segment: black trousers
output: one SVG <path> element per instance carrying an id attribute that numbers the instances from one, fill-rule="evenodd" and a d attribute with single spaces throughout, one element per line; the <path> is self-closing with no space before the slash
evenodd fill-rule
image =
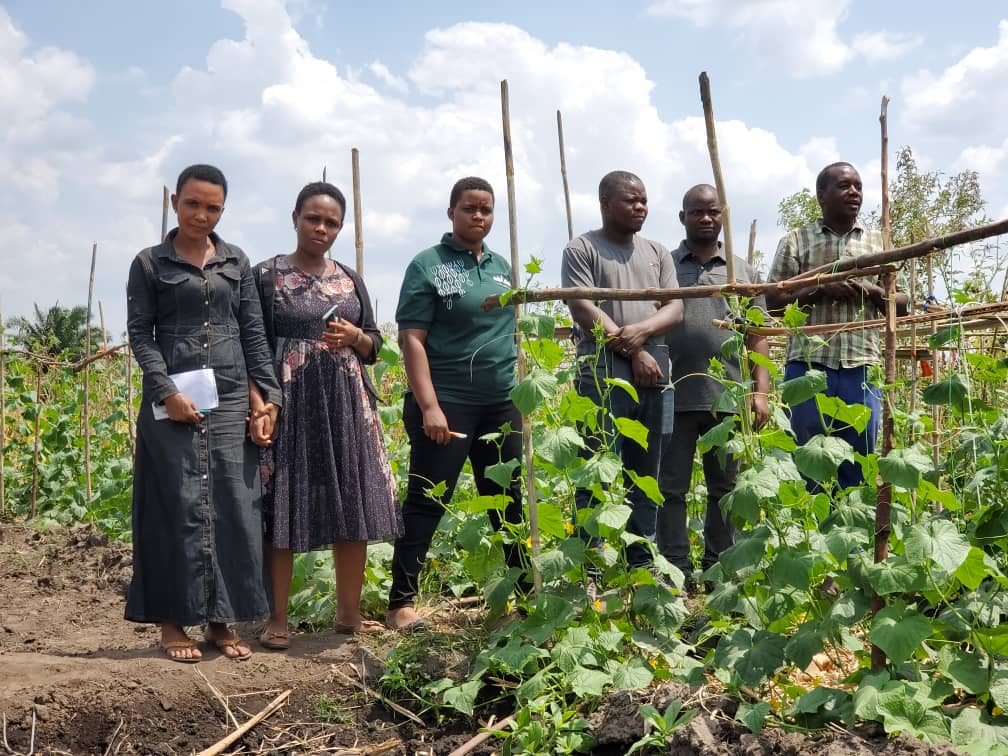
<path id="1" fill-rule="evenodd" d="M 422 426 L 422 413 L 412 394 L 408 393 L 404 397 L 403 422 L 411 444 L 409 476 L 406 496 L 402 506 L 404 533 L 395 543 L 392 565 L 392 583 L 389 599 L 389 610 L 413 605 L 418 586 L 418 578 L 446 503 L 450 501 L 466 458 L 470 460 L 478 492 L 482 495 L 506 494 L 511 498 L 503 517 L 508 523 L 521 523 L 523 514 L 519 465 L 506 491 L 485 476 L 485 468 L 498 462 L 522 458 L 521 415 L 512 402 L 483 405 L 467 405 L 442 402 L 440 406 L 447 419 L 450 430 L 466 434 L 466 438 L 454 438 L 445 446 L 436 444 L 425 435 Z M 510 423 L 511 431 L 496 443 L 479 439 L 482 435 L 499 432 L 504 423 Z M 507 550 L 508 565 L 521 566 L 519 547 Z M 447 487 L 442 497 L 432 498 L 426 492 L 443 480 Z M 500 511 L 490 510 L 488 514 L 495 530 L 501 527 Z"/>

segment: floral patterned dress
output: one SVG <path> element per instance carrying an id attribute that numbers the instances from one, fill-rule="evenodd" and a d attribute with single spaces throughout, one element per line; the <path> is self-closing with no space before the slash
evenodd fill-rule
<path id="1" fill-rule="evenodd" d="M 263 511 L 267 531 L 273 547 L 301 552 L 324 548 L 338 542 L 389 540 L 401 534 L 401 515 L 374 400 L 365 388 L 360 358 L 350 346 L 330 351 L 322 340 L 323 315 L 335 304 L 342 319 L 357 323 L 360 317 L 360 306 L 353 280 L 337 266 L 332 274 L 320 277 L 301 272 L 281 257 L 277 259 L 277 275 L 274 301 L 275 365 L 285 401 L 272 447 L 262 449 Z"/>

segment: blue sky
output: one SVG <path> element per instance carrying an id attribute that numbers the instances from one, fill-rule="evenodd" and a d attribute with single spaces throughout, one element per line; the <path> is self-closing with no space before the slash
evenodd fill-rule
<path id="1" fill-rule="evenodd" d="M 91 241 L 99 242 L 96 292 L 114 334 L 124 327 L 124 277 L 133 254 L 158 239 L 162 183 L 172 186 L 179 169 L 194 161 L 217 163 L 233 185 L 219 231 L 256 261 L 293 248 L 289 212 L 298 188 L 328 165 L 329 178 L 349 191 L 350 147 L 361 148 L 367 281 L 382 321 L 392 320 L 401 274 L 411 257 L 446 231 L 447 193 L 454 179 L 473 172 L 488 177 L 498 190 L 498 215 L 490 246 L 507 254 L 508 243 L 498 81 L 510 80 L 521 256 L 546 258 L 541 284 L 556 284 L 566 230 L 556 148 L 555 110 L 563 112 L 576 232 L 597 226 L 596 182 L 608 169 L 625 168 L 642 175 L 652 200 L 645 234 L 673 247 L 681 239 L 677 202 L 689 185 L 710 180 L 697 85 L 700 70 L 710 73 L 737 247 L 744 248 L 749 220 L 758 219 L 758 247 L 769 256 L 777 243 L 776 206 L 781 197 L 812 184 L 815 171 L 836 158 L 858 165 L 867 187 L 866 210 L 879 202 L 878 109 L 882 93 L 890 95 L 890 148 L 910 144 L 924 169 L 978 169 L 991 218 L 1008 216 L 1008 88 L 1008 7 L 996 2 L 970 2 L 968 13 L 950 12 L 947 2 L 871 3 L 859 0 L 644 0 L 625 2 L 463 4 L 387 2 L 374 6 L 305 0 L 178 0 L 166 6 L 122 1 L 0 0 L 0 171 L 7 177 L 0 198 L 1 303 L 4 316 L 28 313 L 33 305 L 84 303 Z M 353 228 L 349 223 L 333 250 L 344 260 L 353 260 Z"/>

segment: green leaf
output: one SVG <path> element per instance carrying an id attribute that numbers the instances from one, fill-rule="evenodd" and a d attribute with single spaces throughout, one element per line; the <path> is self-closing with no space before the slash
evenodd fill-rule
<path id="1" fill-rule="evenodd" d="M 537 441 L 535 448 L 536 452 L 545 460 L 558 468 L 563 469 L 572 464 L 579 456 L 579 452 L 585 445 L 584 440 L 574 427 L 567 425 L 547 429 Z"/>
<path id="2" fill-rule="evenodd" d="M 742 570 L 759 564 L 766 552 L 766 547 L 770 537 L 770 529 L 765 526 L 761 526 L 746 534 L 740 534 L 739 539 L 736 543 L 721 553 L 719 561 L 725 573 L 729 575 L 736 574 Z"/>
<path id="3" fill-rule="evenodd" d="M 977 643 L 988 655 L 995 656 L 1008 656 L 1008 625 L 1000 625 L 999 627 L 991 628 L 973 628 L 972 635 Z M 1002 708 L 1008 709 L 1008 699 Z"/>
<path id="4" fill-rule="evenodd" d="M 565 357 L 565 351 L 551 338 L 541 338 L 537 339 L 528 339 L 522 342 L 523 349 L 530 355 L 538 366 L 547 371 L 554 371 L 563 361 Z"/>
<path id="5" fill-rule="evenodd" d="M 954 341 L 958 341 L 961 333 L 961 327 L 958 325 L 951 325 L 938 330 L 928 338 L 928 344 L 931 349 L 938 349 L 944 344 Z"/>
<path id="6" fill-rule="evenodd" d="M 890 606 L 879 611 L 872 620 L 869 635 L 871 641 L 885 652 L 891 662 L 898 665 L 910 657 L 917 649 L 933 632 L 930 620 L 915 609 L 899 606 Z"/>
<path id="7" fill-rule="evenodd" d="M 871 599 L 866 593 L 858 589 L 846 591 L 835 601 L 828 613 L 829 618 L 846 627 L 850 627 L 861 620 L 867 614 L 871 607 Z"/>
<path id="8" fill-rule="evenodd" d="M 646 451 L 648 448 L 648 436 L 649 432 L 647 426 L 635 419 L 623 417 L 617 417 L 613 419 L 614 425 L 620 435 L 633 440 Z"/>
<path id="9" fill-rule="evenodd" d="M 509 459 L 486 467 L 485 472 L 486 477 L 493 481 L 502 489 L 507 490 L 514 475 L 515 470 L 520 466 L 520 460 L 516 459 Z"/>
<path id="10" fill-rule="evenodd" d="M 572 390 L 565 393 L 562 397 L 558 411 L 562 418 L 577 423 L 586 423 L 593 429 L 597 428 L 597 423 L 590 422 L 592 418 L 596 418 L 601 408 L 590 397 L 582 396 Z"/>
<path id="11" fill-rule="evenodd" d="M 963 585 L 971 590 L 976 590 L 987 576 L 1000 576 L 1001 573 L 996 564 L 983 550 L 975 546 L 971 546 L 967 557 L 955 572 L 955 576 Z"/>
<path id="12" fill-rule="evenodd" d="M 473 710 L 476 698 L 483 685 L 482 679 L 475 679 L 454 687 L 446 689 L 442 695 L 445 703 L 463 714 L 470 716 L 473 714 Z"/>
<path id="13" fill-rule="evenodd" d="M 555 396 L 558 384 L 555 375 L 539 367 L 534 367 L 518 385 L 511 391 L 511 398 L 517 408 L 524 415 L 531 415 L 547 398 Z"/>
<path id="14" fill-rule="evenodd" d="M 858 433 L 862 433 L 867 426 L 871 416 L 871 409 L 862 404 L 848 404 L 838 397 L 821 394 L 816 394 L 814 398 L 821 413 L 826 416 L 834 418 L 840 423 L 848 425 L 855 429 Z"/>
<path id="15" fill-rule="evenodd" d="M 989 686 L 991 697 L 995 704 L 1003 710 L 1008 709 L 1008 671 L 1000 666 L 994 670 L 994 672 L 991 677 Z"/>
<path id="16" fill-rule="evenodd" d="M 921 476 L 933 469 L 932 459 L 915 447 L 893 449 L 885 456 L 878 459 L 879 473 L 883 480 L 898 486 L 911 490 L 916 489 L 920 482 Z"/>
<path id="17" fill-rule="evenodd" d="M 913 698 L 899 697 L 879 703 L 879 708 L 883 718 L 884 729 L 890 734 L 907 733 L 934 743 L 946 742 L 951 734 L 942 712 L 927 708 L 919 701 Z"/>
<path id="18" fill-rule="evenodd" d="M 615 530 L 622 529 L 625 525 L 632 513 L 631 507 L 621 503 L 608 503 L 596 509 L 596 519 L 600 525 L 604 525 Z"/>
<path id="19" fill-rule="evenodd" d="M 568 683 L 572 692 L 580 698 L 587 696 L 597 697 L 601 695 L 607 685 L 612 682 L 612 676 L 606 672 L 596 669 L 578 667 L 572 671 L 568 678 Z"/>
<path id="20" fill-rule="evenodd" d="M 749 350 L 748 354 L 749 360 L 755 365 L 765 368 L 769 373 L 771 378 L 775 377 L 779 372 L 779 368 L 776 362 L 773 361 L 761 353 Z"/>
<path id="21" fill-rule="evenodd" d="M 660 490 L 657 480 L 651 476 L 642 476 L 632 470 L 627 469 L 626 473 L 636 487 L 640 489 L 651 501 L 660 506 L 664 503 L 664 497 Z"/>
<path id="22" fill-rule="evenodd" d="M 782 320 L 785 326 L 789 328 L 795 328 L 804 325 L 808 317 L 808 313 L 798 306 L 796 302 L 792 302 L 787 305 L 785 309 L 784 316 Z"/>
<path id="23" fill-rule="evenodd" d="M 1008 752 L 1008 733 L 1003 719 L 996 723 L 984 712 L 976 708 L 969 707 L 962 710 L 951 722 L 951 737 L 954 744 L 967 753 L 979 756 L 1005 756 Z"/>
<path id="24" fill-rule="evenodd" d="M 743 654 L 740 660 L 733 665 L 734 670 L 745 683 L 754 686 L 760 684 L 770 677 L 784 664 L 785 658 L 784 649 L 786 642 L 784 636 L 763 630 L 756 632 L 752 640 L 752 645 Z"/>
<path id="25" fill-rule="evenodd" d="M 604 379 L 604 383 L 610 386 L 624 390 L 635 402 L 639 402 L 639 397 L 636 388 L 628 381 L 626 379 L 609 377 Z"/>
<path id="26" fill-rule="evenodd" d="M 777 589 L 795 588 L 799 590 L 807 590 L 810 585 L 810 572 L 815 561 L 815 556 L 807 552 L 798 552 L 793 549 L 782 549 L 776 555 L 767 572 L 771 584 Z"/>
<path id="27" fill-rule="evenodd" d="M 804 375 L 785 381 L 780 385 L 782 401 L 789 406 L 794 406 L 810 399 L 817 394 L 825 390 L 827 386 L 826 374 L 822 370 L 809 369 Z"/>
<path id="28" fill-rule="evenodd" d="M 939 652 L 938 660 L 940 669 L 955 683 L 956 687 L 962 688 L 974 695 L 980 695 L 988 691 L 988 674 L 985 662 L 976 651 L 967 651 L 945 645 Z"/>
<path id="29" fill-rule="evenodd" d="M 736 419 L 734 415 L 729 415 L 721 420 L 719 423 L 700 436 L 697 441 L 697 448 L 703 454 L 714 448 L 723 446 L 727 443 L 736 424 Z"/>
<path id="30" fill-rule="evenodd" d="M 753 524 L 760 521 L 760 508 L 763 501 L 775 499 L 780 488 L 780 479 L 775 475 L 773 470 L 766 467 L 761 468 L 753 467 L 742 471 L 739 475 L 734 489 L 722 499 L 721 505 L 727 511 L 748 523 Z"/>
<path id="31" fill-rule="evenodd" d="M 963 564 L 970 552 L 970 544 L 953 523 L 945 519 L 933 518 L 911 527 L 908 533 L 904 534 L 905 555 L 911 564 L 926 565 L 928 561 L 932 561 L 948 573 L 952 574 Z"/>
<path id="32" fill-rule="evenodd" d="M 817 435 L 796 449 L 793 455 L 796 466 L 802 474 L 815 481 L 822 482 L 835 478 L 840 464 L 847 460 L 853 460 L 853 448 L 846 440 L 835 436 Z"/>
<path id="33" fill-rule="evenodd" d="M 969 382 L 965 375 L 957 373 L 952 375 L 947 379 L 933 384 L 925 388 L 922 393 L 922 399 L 925 403 L 933 405 L 942 405 L 961 406 L 969 394 Z"/>
<path id="34" fill-rule="evenodd" d="M 759 733 L 763 728 L 766 718 L 772 712 L 772 707 L 766 702 L 761 701 L 754 704 L 741 703 L 738 708 L 735 719 L 744 724 L 752 733 Z"/>
<path id="35" fill-rule="evenodd" d="M 926 574 L 921 566 L 909 564 L 904 556 L 894 556 L 879 564 L 869 564 L 868 569 L 868 579 L 873 589 L 881 595 L 888 595 L 896 593 L 910 593 L 922 590 L 927 586 Z"/>
<path id="36" fill-rule="evenodd" d="M 562 539 L 566 536 L 567 521 L 565 513 L 560 506 L 549 501 L 538 501 L 538 521 L 540 532 L 553 538 Z"/>
<path id="37" fill-rule="evenodd" d="M 822 651 L 824 645 L 818 621 L 804 623 L 788 641 L 785 650 L 787 656 L 799 669 L 805 669 L 816 654 Z"/>
<path id="38" fill-rule="evenodd" d="M 622 463 L 620 457 L 611 452 L 604 452 L 594 456 L 583 465 L 575 468 L 571 472 L 572 481 L 579 487 L 590 488 L 597 483 L 608 485 L 614 482 L 622 471 Z"/>
<path id="39" fill-rule="evenodd" d="M 634 690 L 643 689 L 650 685 L 653 679 L 653 674 L 646 661 L 638 656 L 633 656 L 622 663 L 610 658 L 607 663 L 607 668 L 610 672 L 613 686 L 618 689 Z"/>

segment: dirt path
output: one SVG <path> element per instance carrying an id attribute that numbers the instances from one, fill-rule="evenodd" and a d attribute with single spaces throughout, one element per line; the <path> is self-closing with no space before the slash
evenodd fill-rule
<path id="1" fill-rule="evenodd" d="M 122 620 L 123 596 L 130 577 L 131 550 L 83 526 L 42 534 L 23 524 L 0 521 L 0 713 L 7 721 L 0 753 L 52 752 L 78 754 L 189 754 L 208 748 L 234 729 L 223 704 L 240 724 L 284 690 L 293 690 L 288 703 L 228 751 L 232 753 L 325 753 L 353 756 L 388 754 L 445 755 L 468 739 L 480 726 L 462 718 L 419 727 L 387 709 L 341 675 L 357 680 L 362 667 L 372 688 L 377 688 L 383 659 L 398 638 L 392 632 L 363 642 L 330 632 L 295 635 L 288 654 L 263 651 L 253 643 L 254 657 L 243 664 L 229 661 L 203 643 L 204 662 L 187 666 L 168 660 L 157 650 L 158 630 Z M 667 752 L 683 756 L 790 755 L 944 756 L 955 752 L 945 746 L 930 746 L 910 738 L 889 739 L 878 727 L 800 735 L 771 729 L 754 736 L 732 719 L 734 703 L 714 698 L 701 705 L 702 713 L 670 740 Z M 589 718 L 599 754 L 623 754 L 644 732 L 638 709 L 644 701 L 663 707 L 670 698 L 696 697 L 685 686 L 671 684 L 637 693 L 616 692 Z M 500 753 L 501 743 L 491 739 L 474 754 Z M 430 663 L 443 675 L 445 659 L 431 656 Z M 239 633 L 253 640 L 254 628 L 240 625 Z M 446 635 L 460 632 L 445 622 Z"/>

